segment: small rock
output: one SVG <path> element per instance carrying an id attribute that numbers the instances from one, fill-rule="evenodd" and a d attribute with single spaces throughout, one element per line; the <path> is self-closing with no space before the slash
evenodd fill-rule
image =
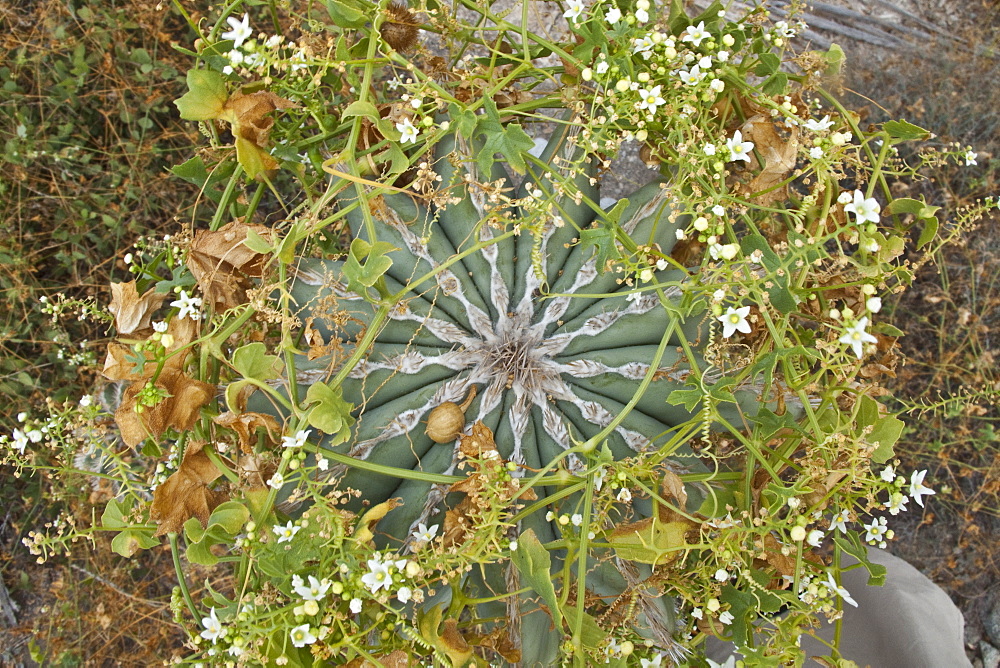
<path id="1" fill-rule="evenodd" d="M 993 608 L 983 619 L 983 626 L 986 637 L 994 647 L 1000 647 L 1000 603 L 993 606 Z"/>
<path id="2" fill-rule="evenodd" d="M 980 641 L 980 649 L 983 668 L 998 668 L 1000 665 L 1000 650 L 985 641 Z"/>

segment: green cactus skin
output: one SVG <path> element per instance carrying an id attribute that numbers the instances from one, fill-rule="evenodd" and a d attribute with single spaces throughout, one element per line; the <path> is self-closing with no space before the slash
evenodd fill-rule
<path id="1" fill-rule="evenodd" d="M 369 353 L 344 382 L 344 398 L 358 407 L 351 440 L 334 449 L 359 459 L 400 468 L 446 473 L 455 472 L 457 444 L 434 444 L 425 433 L 427 414 L 444 401 L 460 403 L 474 385 L 479 393 L 466 414 L 467 429 L 479 419 L 493 431 L 502 457 L 537 470 L 565 449 L 598 433 L 633 397 L 672 318 L 653 290 L 629 296 L 630 286 L 618 282 L 623 274 L 599 273 L 593 249 L 577 243 L 577 237 L 597 216 L 591 207 L 568 193 L 556 199 L 563 222 L 545 219 L 540 248 L 529 232 L 493 244 L 436 273 L 436 279 L 415 287 L 393 312 Z M 390 291 L 398 291 L 477 241 L 495 238 L 492 226 L 478 223 L 490 216 L 505 216 L 507 225 L 523 222 L 518 210 L 489 211 L 482 190 L 469 183 L 508 177 L 501 169 L 485 180 L 472 166 L 457 170 L 448 154 L 469 155 L 453 140 L 438 143 L 434 168 L 460 201 L 443 209 L 427 208 L 404 195 L 387 195 L 375 221 L 376 238 L 401 249 L 388 255 L 394 261 L 385 278 Z M 672 436 L 674 426 L 690 419 L 691 413 L 665 403 L 670 392 L 682 386 L 689 372 L 683 353 L 677 353 L 683 335 L 696 347 L 702 313 L 676 330 L 653 383 L 607 441 L 616 459 L 656 450 Z M 302 260 L 292 292 L 304 318 L 311 315 L 324 336 L 351 340 L 371 321 L 375 308 L 347 289 L 339 261 Z M 374 504 L 395 496 L 404 502 L 379 523 L 379 530 L 404 541 L 419 522 L 431 523 L 440 514 L 447 488 L 340 467 L 341 486 L 361 490 L 362 498 Z M 635 192 L 619 222 L 636 244 L 655 244 L 668 255 L 676 242 L 675 229 L 687 219 L 669 216 L 669 191 L 656 182 Z M 553 660 L 548 618 L 536 606 L 534 616 L 522 623 L 522 647 L 544 665 Z M 551 140 L 541 158 L 555 172 L 579 155 L 565 131 Z M 330 297 L 356 321 L 336 328 L 323 323 L 321 304 L 329 304 Z M 329 378 L 334 362 L 320 358 L 299 375 L 299 383 Z M 520 527 L 532 526 L 542 543 L 557 538 L 557 530 L 536 513 Z M 599 195 L 589 168 L 573 180 L 577 191 L 596 202 Z M 555 193 L 556 184 L 537 168 L 529 170 L 526 186 Z M 667 601 L 651 602 L 645 618 L 671 618 L 673 605 Z M 627 585 L 617 572 L 604 577 L 608 590 L 620 591 Z M 677 270 L 656 272 L 656 281 L 682 281 L 686 275 Z M 367 238 L 358 212 L 348 217 L 355 237 Z M 584 463 L 571 456 L 569 470 L 583 471 Z M 679 287 L 665 290 L 670 300 L 681 299 Z M 505 587 L 502 575 L 489 588 Z M 669 631 L 662 631 L 660 641 L 670 642 Z"/>

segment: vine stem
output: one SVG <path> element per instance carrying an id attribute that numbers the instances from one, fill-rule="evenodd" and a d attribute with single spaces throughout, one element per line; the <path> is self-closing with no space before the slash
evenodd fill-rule
<path id="1" fill-rule="evenodd" d="M 193 619 L 198 620 L 198 613 L 188 588 L 181 564 L 177 540 L 178 536 L 174 531 L 167 534 L 171 551 L 172 559 L 178 581 L 178 585 L 186 604 Z"/>

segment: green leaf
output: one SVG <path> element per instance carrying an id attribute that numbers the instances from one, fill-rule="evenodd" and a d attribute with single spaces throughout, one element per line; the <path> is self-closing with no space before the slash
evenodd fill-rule
<path id="1" fill-rule="evenodd" d="M 930 243 L 937 235 L 939 227 L 939 222 L 937 217 L 932 217 L 930 218 L 924 219 L 924 226 L 917 241 L 917 247 L 920 248 Z"/>
<path id="2" fill-rule="evenodd" d="M 833 43 L 826 52 L 822 53 L 823 58 L 826 63 L 826 67 L 823 73 L 827 76 L 834 76 L 839 75 L 846 59 L 843 49 L 838 44 Z"/>
<path id="3" fill-rule="evenodd" d="M 599 217 L 599 226 L 585 229 L 580 233 L 580 242 L 583 248 L 591 245 L 595 246 L 597 271 L 600 275 L 605 272 L 609 262 L 614 262 L 622 257 L 615 241 L 615 230 L 622 215 L 629 204 L 629 199 L 623 198 L 616 203 L 611 209 Z"/>
<path id="4" fill-rule="evenodd" d="M 312 406 L 307 417 L 308 423 L 313 427 L 334 437 L 332 442 L 327 445 L 336 445 L 346 440 L 350 435 L 350 428 L 355 419 L 350 415 L 353 406 L 342 398 L 342 387 L 334 387 L 322 382 L 316 382 L 309 386 L 306 396 L 306 404 Z"/>
<path id="5" fill-rule="evenodd" d="M 235 140 L 238 161 L 252 181 L 261 175 L 271 170 L 277 169 L 278 165 L 277 161 L 257 145 L 241 136 L 237 136 Z"/>
<path id="6" fill-rule="evenodd" d="M 352 241 L 349 255 L 343 266 L 343 271 L 348 280 L 348 290 L 355 292 L 360 295 L 365 296 L 368 288 L 372 287 L 378 280 L 392 265 L 392 260 L 386 256 L 387 252 L 399 250 L 387 242 L 377 242 L 373 245 L 362 239 L 357 238 Z"/>
<path id="7" fill-rule="evenodd" d="M 863 543 L 859 535 L 854 530 L 849 530 L 843 535 L 834 535 L 833 540 L 843 551 L 857 559 L 869 572 L 868 586 L 881 586 L 885 584 L 887 570 L 885 566 L 873 563 L 868 559 L 867 548 Z"/>
<path id="8" fill-rule="evenodd" d="M 777 55 L 772 53 L 764 53 L 759 56 L 759 62 L 755 68 L 754 72 L 757 76 L 764 77 L 768 77 L 776 73 L 780 67 L 781 61 Z"/>
<path id="9" fill-rule="evenodd" d="M 777 72 L 770 77 L 761 87 L 761 91 L 768 96 L 775 96 L 784 94 L 787 88 L 788 82 L 788 75 L 782 72 Z"/>
<path id="10" fill-rule="evenodd" d="M 364 12 L 351 6 L 346 2 L 338 0 L 327 0 L 327 6 L 328 12 L 334 24 L 341 28 L 358 28 L 363 26 L 367 22 L 367 18 Z"/>
<path id="11" fill-rule="evenodd" d="M 678 521 L 662 522 L 655 516 L 634 524 L 634 530 L 617 532 L 608 537 L 608 541 L 613 547 L 618 557 L 627 560 L 656 565 L 668 562 L 678 554 L 678 549 L 687 544 L 686 535 L 693 527 L 689 521 Z"/>
<path id="12" fill-rule="evenodd" d="M 511 560 L 529 586 L 542 597 L 548 607 L 556 629 L 562 629 L 562 616 L 552 580 L 551 569 L 551 556 L 538 539 L 533 529 L 529 529 L 520 534 L 517 540 L 517 549 L 511 553 Z"/>
<path id="13" fill-rule="evenodd" d="M 211 550 L 212 545 L 231 542 L 250 518 L 250 513 L 246 506 L 238 501 L 227 501 L 216 508 L 209 518 L 207 527 L 203 528 L 200 521 L 194 517 L 187 520 L 184 525 L 185 537 L 188 543 L 186 557 L 190 562 L 208 566 L 213 565 L 219 560 Z"/>
<path id="14" fill-rule="evenodd" d="M 267 347 L 261 342 L 254 342 L 243 346 L 235 350 L 232 357 L 232 365 L 243 378 L 265 381 L 280 377 L 284 366 L 281 358 L 275 355 L 266 354 Z"/>
<path id="15" fill-rule="evenodd" d="M 757 617 L 756 599 L 754 595 L 727 584 L 722 589 L 720 600 L 730 605 L 729 611 L 733 618 L 729 628 L 732 632 L 732 640 L 739 647 L 743 647 L 751 643 L 753 635 L 753 627 L 752 620 Z"/>
<path id="16" fill-rule="evenodd" d="M 111 545 L 113 551 L 124 557 L 129 558 L 141 549 L 150 549 L 159 545 L 159 540 L 154 537 L 152 529 L 125 529 L 115 536 Z"/>
<path id="17" fill-rule="evenodd" d="M 929 131 L 906 121 L 890 121 L 883 124 L 883 129 L 889 134 L 890 138 L 900 141 L 923 140 L 930 138 L 931 134 Z"/>
<path id="18" fill-rule="evenodd" d="M 124 518 L 131 512 L 132 502 L 132 497 L 126 497 L 125 501 L 121 503 L 115 499 L 111 499 L 106 506 L 101 517 L 101 526 L 110 529 L 123 529 L 130 525 Z"/>
<path id="19" fill-rule="evenodd" d="M 460 135 L 467 140 L 471 139 L 475 132 L 478 119 L 473 111 L 459 107 L 456 103 L 449 104 L 449 112 L 452 124 Z"/>
<path id="20" fill-rule="evenodd" d="M 686 411 L 693 412 L 704 398 L 704 393 L 699 389 L 678 389 L 671 392 L 667 399 L 667 403 L 671 405 L 683 405 Z"/>
<path id="21" fill-rule="evenodd" d="M 249 249 L 261 254 L 270 254 L 274 249 L 270 242 L 267 241 L 252 229 L 247 229 L 247 237 L 244 243 Z"/>
<path id="22" fill-rule="evenodd" d="M 608 636 L 608 632 L 601 628 L 595 619 L 584 611 L 580 638 L 584 647 L 591 649 L 601 649 Z M 578 613 L 575 606 L 567 604 L 565 610 L 567 621 L 572 625 Z"/>
<path id="23" fill-rule="evenodd" d="M 241 412 L 238 397 L 243 390 L 248 387 L 257 387 L 253 381 L 242 379 L 230 383 L 226 386 L 225 395 L 226 402 L 229 410 L 235 413 Z"/>
<path id="24" fill-rule="evenodd" d="M 872 460 L 876 463 L 884 463 L 894 457 L 894 451 L 893 447 L 902 433 L 905 423 L 894 416 L 881 416 L 879 405 L 874 399 L 864 395 L 859 398 L 859 408 L 857 416 L 857 425 L 860 433 L 870 427 L 870 431 L 863 437 L 876 448 L 872 454 Z"/>
<path id="25" fill-rule="evenodd" d="M 939 228 L 939 222 L 936 213 L 941 207 L 929 205 L 922 201 L 910 198 L 898 198 L 889 203 L 887 211 L 894 214 L 904 213 L 913 215 L 920 221 L 924 222 L 924 226 L 918 239 L 917 245 L 918 249 L 931 242 L 935 237 Z"/>
<path id="26" fill-rule="evenodd" d="M 343 112 L 342 117 L 344 119 L 357 116 L 366 117 L 376 121 L 381 119 L 375 106 L 370 102 L 358 100 L 350 104 Z"/>
<path id="27" fill-rule="evenodd" d="M 494 154 L 499 153 L 506 159 L 508 165 L 518 174 L 523 174 L 526 170 L 526 163 L 522 155 L 534 147 L 534 141 L 525 133 L 520 125 L 515 123 L 508 123 L 506 127 L 501 124 L 499 114 L 495 102 L 487 97 L 484 103 L 485 115 L 480 117 L 478 123 L 478 132 L 485 135 L 485 142 L 477 157 L 478 166 L 481 174 L 491 174 L 494 158 Z"/>
<path id="28" fill-rule="evenodd" d="M 221 74 L 211 70 L 199 69 L 201 70 L 189 70 L 187 74 L 187 83 L 189 91 L 173 102 L 184 120 L 203 121 L 218 118 L 221 114 L 228 97 L 225 82 Z"/>

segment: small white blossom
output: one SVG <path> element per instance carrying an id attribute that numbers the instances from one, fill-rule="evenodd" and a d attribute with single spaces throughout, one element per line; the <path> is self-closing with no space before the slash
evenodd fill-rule
<path id="1" fill-rule="evenodd" d="M 879 213 L 881 208 L 879 203 L 873 198 L 865 198 L 864 193 L 855 189 L 852 202 L 844 206 L 845 212 L 854 213 L 856 218 L 855 223 L 860 224 L 867 222 L 878 223 L 880 219 Z"/>
<path id="2" fill-rule="evenodd" d="M 382 562 L 380 554 L 376 553 L 375 558 L 367 560 L 367 565 L 370 571 L 361 577 L 362 583 L 366 585 L 372 593 L 376 593 L 381 589 L 389 589 L 393 581 L 389 569 L 391 562 Z"/>
<path id="3" fill-rule="evenodd" d="M 632 495 L 629 489 L 625 487 L 622 487 L 616 496 L 616 499 L 620 502 L 624 503 L 628 503 L 632 499 Z"/>
<path id="4" fill-rule="evenodd" d="M 571 522 L 573 525 L 578 527 L 581 526 L 583 520 L 583 516 L 578 513 L 571 515 Z"/>
<path id="5" fill-rule="evenodd" d="M 909 498 L 901 492 L 897 491 L 890 494 L 890 498 L 886 508 L 890 514 L 894 516 L 898 515 L 900 511 L 905 511 Z"/>
<path id="6" fill-rule="evenodd" d="M 171 302 L 170 306 L 179 308 L 178 318 L 182 318 L 189 317 L 193 320 L 200 320 L 201 316 L 200 310 L 203 302 L 201 298 L 190 296 L 185 290 L 181 290 L 178 299 Z"/>
<path id="7" fill-rule="evenodd" d="M 294 448 L 303 446 L 311 433 L 311 430 L 300 430 L 293 436 L 286 435 L 282 437 L 282 446 L 286 448 Z"/>
<path id="8" fill-rule="evenodd" d="M 412 590 L 409 588 L 404 586 L 399 589 L 397 593 L 397 599 L 400 603 L 405 604 L 411 599 L 412 595 Z"/>
<path id="9" fill-rule="evenodd" d="M 848 205 L 852 200 L 852 194 L 846 191 L 840 193 L 837 199 L 837 202 L 842 205 Z"/>
<path id="10" fill-rule="evenodd" d="M 350 611 L 354 614 L 359 614 L 362 609 L 362 600 L 359 598 L 352 598 L 349 604 Z"/>
<path id="11" fill-rule="evenodd" d="M 737 161 L 741 160 L 746 162 L 750 161 L 749 151 L 754 150 L 754 143 L 749 141 L 743 141 L 741 130 L 736 130 L 732 138 L 726 140 L 726 146 L 730 153 L 729 161 Z"/>
<path id="12" fill-rule="evenodd" d="M 439 528 L 439 524 L 435 524 L 428 528 L 424 523 L 419 523 L 417 528 L 411 535 L 418 541 L 422 543 L 428 543 L 434 540 L 435 537 Z"/>
<path id="13" fill-rule="evenodd" d="M 608 23 L 613 24 L 617 23 L 622 18 L 622 14 L 619 8 L 613 7 L 605 13 L 605 19 Z"/>
<path id="14" fill-rule="evenodd" d="M 692 617 L 699 620 L 703 619 L 703 610 L 699 607 L 695 607 L 691 612 Z"/>
<path id="15" fill-rule="evenodd" d="M 723 338 L 729 338 L 737 331 L 746 334 L 751 333 L 751 326 L 747 320 L 750 310 L 750 306 L 746 306 L 739 308 L 729 307 L 725 313 L 717 318 L 723 325 Z"/>
<path id="16" fill-rule="evenodd" d="M 896 474 L 895 469 L 892 465 L 888 465 L 880 472 L 880 478 L 884 481 L 888 483 L 892 483 L 895 479 Z"/>
<path id="17" fill-rule="evenodd" d="M 723 611 L 719 616 L 719 620 L 722 624 L 727 625 L 731 624 L 734 619 L 734 617 L 730 611 Z"/>
<path id="18" fill-rule="evenodd" d="M 833 125 L 833 121 L 831 120 L 829 115 L 825 115 L 822 120 L 810 119 L 803 124 L 805 128 L 815 132 L 819 132 L 827 130 Z"/>
<path id="19" fill-rule="evenodd" d="M 655 114 L 657 106 L 665 104 L 665 100 L 661 95 L 661 86 L 658 85 L 651 88 L 643 89 L 639 91 L 640 100 L 637 106 L 638 110 L 644 110 L 651 114 Z"/>
<path id="20" fill-rule="evenodd" d="M 934 490 L 922 484 L 928 470 L 924 470 L 919 472 L 914 471 L 911 475 L 909 490 L 910 496 L 919 506 L 924 507 L 922 497 L 926 495 L 932 495 L 936 493 Z"/>
<path id="21" fill-rule="evenodd" d="M 824 152 L 822 148 L 818 146 L 815 146 L 809 149 L 809 157 L 814 160 L 818 160 L 823 158 Z"/>
<path id="22" fill-rule="evenodd" d="M 233 40 L 234 44 L 233 46 L 238 49 L 244 42 L 244 41 L 252 36 L 253 32 L 249 25 L 249 15 L 245 13 L 241 21 L 233 17 L 227 17 L 227 22 L 231 30 L 221 34 L 221 38 L 225 40 Z"/>
<path id="23" fill-rule="evenodd" d="M 267 482 L 268 486 L 274 489 L 280 490 L 284 483 L 284 478 L 279 472 L 275 472 L 272 476 Z"/>
<path id="24" fill-rule="evenodd" d="M 404 144 L 408 142 L 416 143 L 416 139 L 419 135 L 419 131 L 413 124 L 409 118 L 404 118 L 404 120 L 395 124 L 397 129 L 401 134 L 400 143 Z"/>
<path id="25" fill-rule="evenodd" d="M 730 574 L 724 569 L 719 568 L 714 575 L 715 580 L 721 582 L 725 582 L 730 578 Z"/>
<path id="26" fill-rule="evenodd" d="M 319 470 L 323 471 L 327 471 L 329 466 L 329 460 L 322 456 L 318 456 L 316 461 L 316 465 Z"/>
<path id="27" fill-rule="evenodd" d="M 971 150 L 968 150 L 964 155 L 965 165 L 968 166 L 978 165 L 977 159 L 979 155 Z"/>
<path id="28" fill-rule="evenodd" d="M 294 525 L 291 519 L 285 526 L 277 525 L 272 527 L 272 531 L 278 538 L 277 543 L 290 542 L 301 528 L 302 527 Z"/>
<path id="29" fill-rule="evenodd" d="M 836 530 L 842 532 L 846 532 L 846 523 L 849 519 L 849 511 L 845 509 L 837 513 L 831 521 L 830 528 L 832 530 Z"/>
<path id="30" fill-rule="evenodd" d="M 296 594 L 304 600 L 309 601 L 319 601 L 323 599 L 332 584 L 328 579 L 319 580 L 313 575 L 308 575 L 308 585 L 306 585 L 298 575 L 293 577 L 293 589 Z"/>
<path id="31" fill-rule="evenodd" d="M 845 333 L 839 338 L 839 342 L 849 345 L 859 360 L 863 357 L 863 348 L 865 343 L 877 343 L 877 338 L 866 331 L 868 323 L 868 317 L 863 317 L 854 323 L 854 325 L 847 327 Z"/>
<path id="32" fill-rule="evenodd" d="M 809 545 L 816 548 L 820 547 L 822 539 L 824 538 L 825 534 L 821 531 L 817 529 L 809 531 L 805 542 Z"/>
<path id="33" fill-rule="evenodd" d="M 316 642 L 317 638 L 311 631 L 310 625 L 307 623 L 302 625 L 292 628 L 290 632 L 290 638 L 293 644 L 297 649 Z"/>
<path id="34" fill-rule="evenodd" d="M 26 434 L 21 429 L 15 428 L 12 435 L 12 447 L 18 450 L 20 454 L 24 454 L 25 449 L 29 442 Z"/>
<path id="35" fill-rule="evenodd" d="M 583 0 L 567 0 L 566 4 L 568 8 L 564 13 L 563 17 L 576 22 L 577 20 L 585 10 Z"/>
<path id="36" fill-rule="evenodd" d="M 882 306 L 882 302 L 881 298 L 877 297 L 871 297 L 866 300 L 866 308 L 872 313 L 877 313 L 881 310 Z"/>
<path id="37" fill-rule="evenodd" d="M 647 52 L 654 47 L 654 43 L 651 36 L 648 35 L 642 38 L 637 38 L 633 39 L 633 53 L 640 53 Z"/>
<path id="38" fill-rule="evenodd" d="M 689 26 L 681 39 L 686 42 L 690 42 L 695 47 L 699 47 L 702 41 L 710 37 L 710 34 L 705 29 L 704 21 L 702 21 L 696 26 Z"/>
<path id="39" fill-rule="evenodd" d="M 206 640 L 211 640 L 214 646 L 220 637 L 224 636 L 226 632 L 216 614 L 215 608 L 211 607 L 209 616 L 202 618 L 201 622 L 205 629 L 199 635 Z"/>
<path id="40" fill-rule="evenodd" d="M 865 524 L 864 527 L 866 530 L 865 541 L 871 544 L 879 543 L 880 547 L 885 547 L 884 537 L 888 530 L 886 517 L 873 518 L 871 524 Z"/>
<path id="41" fill-rule="evenodd" d="M 847 589 L 838 585 L 834 579 L 832 573 L 828 573 L 828 578 L 827 583 L 830 589 L 835 592 L 847 603 L 855 607 L 858 607 L 858 603 L 854 600 Z"/>

